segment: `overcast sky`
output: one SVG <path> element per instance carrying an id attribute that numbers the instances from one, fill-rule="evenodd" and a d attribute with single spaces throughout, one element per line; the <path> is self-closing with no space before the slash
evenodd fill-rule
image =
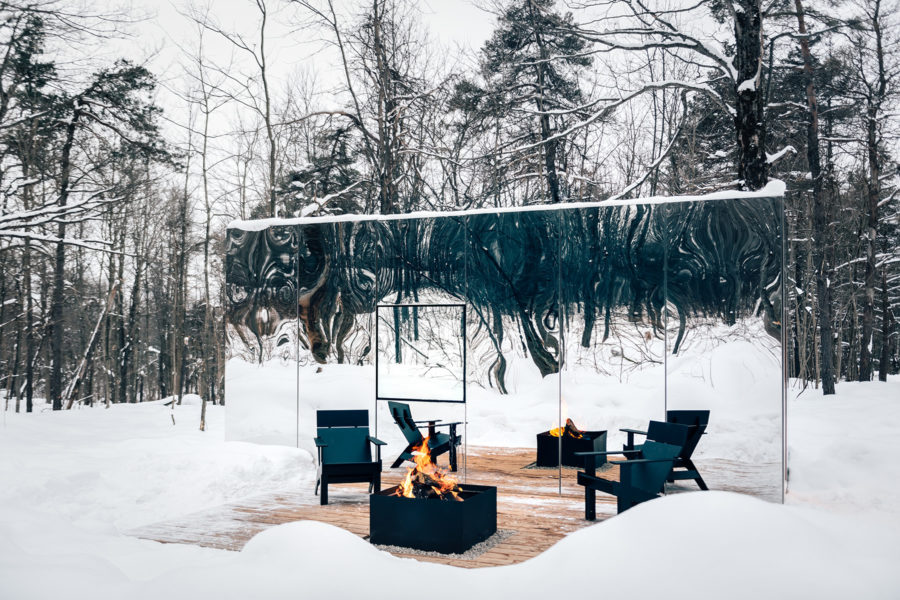
<path id="1" fill-rule="evenodd" d="M 146 64 L 158 77 L 164 88 L 183 89 L 183 50 L 197 46 L 197 26 L 184 16 L 190 4 L 190 0 L 131 0 L 128 4 L 112 3 L 140 21 L 129 27 L 130 37 L 107 44 L 96 50 L 109 61 L 122 56 Z M 334 58 L 312 31 L 296 31 L 297 22 L 309 16 L 283 0 L 268 0 L 270 13 L 267 40 L 267 54 L 274 87 L 280 91 L 296 73 L 306 70 L 314 72 L 324 88 L 338 68 Z M 416 4 L 421 21 L 433 41 L 443 47 L 448 55 L 464 49 L 478 50 L 489 36 L 496 24 L 493 15 L 476 7 L 476 0 L 419 0 Z M 208 0 L 211 17 L 226 30 L 243 32 L 255 40 L 254 30 L 260 18 L 254 0 Z M 229 64 L 233 51 L 228 45 L 207 32 L 205 42 L 207 55 L 219 65 Z M 169 113 L 177 112 L 178 101 L 162 88 L 159 100 Z M 336 9 L 349 19 L 354 10 L 358 10 L 359 3 L 335 0 Z M 94 4 L 95 11 L 102 7 Z"/>

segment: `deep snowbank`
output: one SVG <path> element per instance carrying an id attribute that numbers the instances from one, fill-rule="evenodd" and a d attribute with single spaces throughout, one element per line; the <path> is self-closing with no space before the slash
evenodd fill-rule
<path id="1" fill-rule="evenodd" d="M 602 594 L 625 597 L 710 598 L 900 598 L 900 470 L 895 457 L 900 455 L 900 377 L 885 384 L 840 384 L 837 397 L 825 399 L 814 389 L 789 402 L 789 426 L 792 482 L 786 507 L 724 492 L 678 494 L 652 502 L 571 535 L 537 558 L 521 565 L 472 571 L 400 559 L 382 553 L 348 532 L 319 523 L 301 522 L 276 527 L 259 534 L 239 553 L 157 543 L 125 537 L 121 529 L 171 518 L 256 493 L 287 488 L 311 488 L 314 468 L 311 456 L 303 450 L 224 441 L 222 409 L 210 406 L 207 433 L 198 432 L 199 405 L 176 407 L 172 425 L 171 410 L 158 404 L 27 415 L 5 414 L 0 422 L 0 598 L 281 598 L 392 598 L 409 593 L 409 581 L 427 581 L 429 598 L 498 597 L 548 598 L 582 585 L 585 574 L 602 582 Z"/>
<path id="2" fill-rule="evenodd" d="M 769 504 L 752 498 L 721 492 L 676 495 L 646 504 L 613 519 L 575 533 L 528 563 L 492 569 L 468 570 L 396 558 L 379 551 L 347 531 L 309 520 L 280 526 L 259 534 L 239 553 L 158 544 L 101 533 L 84 532 L 60 519 L 37 519 L 33 513 L 15 514 L 15 526 L 4 519 L 0 544 L 3 598 L 52 598 L 64 591 L 67 598 L 187 598 L 396 598 L 400 587 L 416 581 L 429 581 L 429 598 L 492 597 L 548 598 L 559 592 L 562 581 L 574 586 L 585 573 L 601 581 L 604 597 L 726 598 L 897 598 L 900 576 L 895 568 L 900 556 L 896 542 L 897 528 L 885 528 L 876 522 L 814 510 Z"/>
<path id="3" fill-rule="evenodd" d="M 170 409 L 161 402 L 82 409 L 59 413 L 41 411 L 28 415 L 7 413 L 0 421 L 0 504 L 5 507 L 15 506 L 56 514 L 88 527 L 101 523 L 126 529 L 211 507 L 242 497 L 292 486 L 310 485 L 312 456 L 304 450 L 279 446 L 262 446 L 239 442 L 223 442 L 223 407 L 207 407 L 207 433 L 198 431 L 200 404 L 189 399 L 189 404 Z"/>

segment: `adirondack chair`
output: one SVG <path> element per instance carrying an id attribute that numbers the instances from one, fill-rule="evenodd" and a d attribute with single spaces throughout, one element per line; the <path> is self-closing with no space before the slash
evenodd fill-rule
<path id="1" fill-rule="evenodd" d="M 688 437 L 667 481 L 672 482 L 678 480 L 695 480 L 701 490 L 708 490 L 708 488 L 694 463 L 692 461 L 691 457 L 707 427 L 710 413 L 708 410 L 669 410 L 666 414 L 666 422 L 689 426 L 689 432 Z M 620 429 L 628 434 L 625 450 L 632 450 L 639 447 L 634 445 L 634 435 L 646 435 L 648 440 L 653 440 L 666 442 L 667 440 L 654 437 L 654 432 L 629 429 Z"/>
<path id="2" fill-rule="evenodd" d="M 380 490 L 380 476 L 382 467 L 380 449 L 384 442 L 370 435 L 369 431 L 367 410 L 319 410 L 317 414 L 317 436 L 314 440 L 318 451 L 318 463 L 315 493 L 318 494 L 321 485 L 320 505 L 328 505 L 328 484 L 358 482 L 369 482 L 369 493 Z M 372 459 L 371 444 L 376 448 L 376 458 Z"/>
<path id="3" fill-rule="evenodd" d="M 436 462 L 436 458 L 441 454 L 449 452 L 450 471 L 457 471 L 457 454 L 456 449 L 461 443 L 461 436 L 457 435 L 457 426 L 462 422 L 441 423 L 440 419 L 421 420 L 417 421 L 412 419 L 410 408 L 408 404 L 390 401 L 388 403 L 391 415 L 409 443 L 390 468 L 398 468 L 404 461 L 413 459 L 412 449 L 420 445 L 425 438 L 419 429 L 427 426 L 428 448 L 432 462 Z M 436 432 L 437 427 L 448 427 L 449 433 Z M 423 423 L 428 425 L 419 425 Z"/>
<path id="4" fill-rule="evenodd" d="M 677 456 L 681 450 L 681 446 L 653 441 L 647 441 L 642 446 L 641 450 L 616 452 L 597 452 L 575 453 L 586 457 L 585 472 L 577 472 L 577 483 L 585 487 L 585 519 L 592 521 L 596 519 L 596 491 L 616 496 L 617 500 L 617 514 L 648 500 L 658 497 L 663 493 L 667 477 Z M 613 460 L 609 462 L 620 466 L 620 477 L 618 482 L 597 477 L 595 470 L 595 455 L 626 454 L 626 460 Z"/>

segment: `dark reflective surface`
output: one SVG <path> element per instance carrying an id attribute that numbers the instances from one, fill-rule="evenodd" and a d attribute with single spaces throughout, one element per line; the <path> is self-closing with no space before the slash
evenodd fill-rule
<path id="1" fill-rule="evenodd" d="M 712 489 L 727 489 L 731 483 L 720 474 L 740 470 L 745 488 L 764 498 L 780 501 L 782 484 L 782 452 L 781 259 L 782 238 L 780 201 L 768 200 L 675 203 L 667 206 L 669 213 L 668 286 L 668 312 L 667 409 L 707 409 L 711 411 L 708 432 L 697 447 L 694 459 Z M 695 484 L 686 482 L 678 486 L 696 490 Z"/>
<path id="2" fill-rule="evenodd" d="M 559 373 L 562 360 L 563 344 L 560 325 L 560 306 L 561 220 L 559 210 L 511 212 L 469 215 L 467 248 L 469 381 L 468 392 L 470 443 L 483 446 L 535 447 L 537 434 L 559 426 Z"/>
<path id="3" fill-rule="evenodd" d="M 297 371 L 299 332 L 298 324 L 297 279 L 298 263 L 302 256 L 296 227 L 274 227 L 259 231 L 229 230 L 226 251 L 226 338 L 228 343 L 225 390 L 228 406 L 226 418 L 226 439 L 278 444 L 296 445 L 298 437 Z"/>
<path id="4" fill-rule="evenodd" d="M 627 205 L 579 209 L 563 212 L 567 234 L 564 241 L 562 286 L 566 307 L 565 316 L 566 362 L 562 378 L 562 409 L 581 429 L 607 430 L 609 450 L 620 448 L 626 437 L 618 430 L 624 427 L 644 429 L 650 419 L 661 419 L 665 409 L 665 327 L 664 300 L 665 216 L 657 206 Z"/>
<path id="5" fill-rule="evenodd" d="M 389 384 L 410 398 L 423 397 L 426 389 L 440 390 L 439 399 L 459 399 L 461 374 L 459 316 L 446 310 L 405 307 L 376 310 L 378 304 L 466 303 L 466 403 L 462 408 L 417 404 L 426 417 L 468 419 L 467 443 L 532 448 L 536 434 L 573 419 L 581 429 L 610 431 L 610 449 L 622 442 L 619 427 L 644 427 L 649 419 L 664 419 L 666 409 L 712 409 L 710 428 L 696 454 L 715 469 L 730 461 L 750 470 L 758 495 L 771 498 L 780 489 L 782 372 L 780 338 L 782 243 L 780 199 L 703 201 L 699 202 L 640 203 L 421 218 L 307 224 L 255 232 L 229 231 L 227 273 L 229 363 L 226 378 L 229 438 L 310 445 L 317 408 L 374 408 L 376 352 L 383 364 L 415 370 Z M 379 431 L 394 452 L 393 425 L 378 406 Z M 375 348 L 376 326 L 381 343 Z"/>

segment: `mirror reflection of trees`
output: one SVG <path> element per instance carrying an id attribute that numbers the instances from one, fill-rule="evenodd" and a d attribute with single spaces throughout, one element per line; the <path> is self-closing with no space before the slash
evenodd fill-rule
<path id="1" fill-rule="evenodd" d="M 781 257 L 780 202 L 769 200 L 725 200 L 658 205 L 626 204 L 616 206 L 476 214 L 444 218 L 412 218 L 312 224 L 254 232 L 233 231 L 229 253 L 229 317 L 242 343 L 260 346 L 251 355 L 262 361 L 266 355 L 260 344 L 281 319 L 299 318 L 301 346 L 315 363 L 371 364 L 373 315 L 377 303 L 404 304 L 466 301 L 470 306 L 469 334 L 478 366 L 478 382 L 506 392 L 507 353 L 510 349 L 527 358 L 542 377 L 559 372 L 565 342 L 587 348 L 603 345 L 627 325 L 634 344 L 664 336 L 667 305 L 678 323 L 671 351 L 677 355 L 694 317 L 731 326 L 744 319 L 759 319 L 772 339 L 781 340 Z M 389 317 L 395 330 L 421 331 L 418 311 L 399 307 Z M 637 363 L 653 358 L 637 355 L 631 361 Z M 563 341 L 561 322 L 571 338 Z"/>

